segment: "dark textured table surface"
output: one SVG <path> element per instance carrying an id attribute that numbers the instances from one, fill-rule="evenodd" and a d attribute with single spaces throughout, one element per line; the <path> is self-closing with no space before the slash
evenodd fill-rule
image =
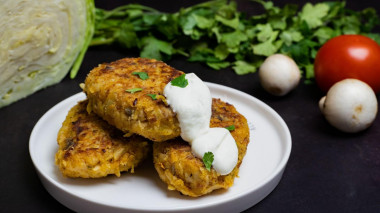
<path id="1" fill-rule="evenodd" d="M 356 134 L 344 134 L 334 129 L 325 121 L 318 108 L 318 101 L 323 95 L 315 85 L 306 85 L 302 82 L 295 91 L 284 97 L 274 97 L 269 95 L 260 87 L 257 74 L 238 76 L 230 69 L 215 71 L 201 64 L 187 62 L 183 57 L 174 57 L 168 64 L 183 71 L 196 73 L 202 80 L 217 83 L 243 91 L 261 100 L 277 111 L 287 124 L 292 136 L 292 151 L 282 179 L 272 193 L 259 203 L 246 211 L 249 212 L 380 212 L 380 116 L 378 115 L 373 125 L 366 131 Z M 73 81 L 67 77 L 60 83 L 45 89 L 0 110 L 0 151 L 0 212 L 70 212 L 70 210 L 55 200 L 45 189 L 40 182 L 29 155 L 28 146 L 30 134 L 38 119 L 53 106 L 62 100 L 81 91 L 78 85 L 83 82 L 88 71 L 100 63 L 112 61 L 126 56 L 138 56 L 137 52 L 111 47 L 98 47 L 89 49 L 86 55 L 78 76 Z M 190 6 L 197 1 L 147 1 L 137 1 L 138 2 L 168 12 L 173 12 L 184 6 Z M 352 9 L 361 9 L 371 6 L 380 11 L 380 2 L 376 0 L 369 1 L 348 1 L 347 6 Z M 111 9 L 118 5 L 132 2 L 119 0 L 99 1 L 95 5 L 100 8 Z M 240 10 L 253 14 L 259 11 L 248 0 L 237 1 Z M 289 2 L 302 4 L 306 1 L 280 1 L 279 5 Z"/>

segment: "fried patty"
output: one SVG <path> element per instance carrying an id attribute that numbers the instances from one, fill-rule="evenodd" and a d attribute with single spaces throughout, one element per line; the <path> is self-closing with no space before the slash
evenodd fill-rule
<path id="1" fill-rule="evenodd" d="M 55 156 L 55 161 L 63 175 L 68 177 L 95 178 L 103 177 L 110 174 L 114 174 L 119 177 L 121 172 L 130 170 L 133 173 L 136 166 L 143 160 L 144 160 L 151 150 L 151 145 L 149 141 L 139 136 L 134 136 L 127 138 L 123 137 L 123 132 L 111 126 L 106 122 L 94 114 L 88 114 L 86 110 L 88 101 L 82 101 L 73 107 L 69 112 L 59 131 L 57 140 L 59 148 Z"/>
<path id="2" fill-rule="evenodd" d="M 171 139 L 180 135 L 180 130 L 179 123 L 174 112 L 165 103 L 165 99 L 163 95 L 164 87 L 173 79 L 185 73 L 175 69 L 162 62 L 153 59 L 135 58 L 125 58 L 110 63 L 102 64 L 92 70 L 88 75 L 85 81 L 84 91 L 89 99 L 88 111 L 94 112 L 110 124 L 130 135 L 134 133 L 138 134 L 153 141 L 159 142 Z M 135 72 L 144 72 L 148 74 L 149 78 L 143 81 Z M 141 91 L 134 92 L 129 90 L 139 88 Z M 157 95 L 155 101 L 149 94 Z"/>
<path id="3" fill-rule="evenodd" d="M 238 149 L 238 162 L 236 166 L 230 174 L 224 176 L 219 174 L 212 168 L 210 172 L 206 169 L 202 160 L 194 156 L 191 150 L 191 146 L 180 138 L 160 143 L 153 143 L 153 151 L 154 165 L 161 179 L 167 184 L 169 190 L 177 190 L 183 194 L 193 197 L 197 197 L 209 193 L 214 190 L 222 188 L 226 189 L 233 185 L 234 179 L 238 174 L 240 166 L 245 155 L 248 143 L 249 143 L 249 130 L 246 118 L 237 111 L 233 105 L 224 102 L 219 99 L 213 99 L 212 106 L 212 115 L 210 123 L 210 127 L 227 127 L 231 125 L 235 125 L 235 130 L 232 130 L 231 133 L 236 142 Z"/>

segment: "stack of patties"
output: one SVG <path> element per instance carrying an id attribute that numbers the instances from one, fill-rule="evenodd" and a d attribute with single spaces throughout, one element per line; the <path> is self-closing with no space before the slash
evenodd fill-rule
<path id="1" fill-rule="evenodd" d="M 80 102 L 71 109 L 58 134 L 59 149 L 56 155 L 56 163 L 63 174 L 68 177 L 96 178 L 114 174 L 120 177 L 120 172 L 129 170 L 133 172 L 135 167 L 150 153 L 152 143 L 154 165 L 160 178 L 167 184 L 169 190 L 178 190 L 183 194 L 195 197 L 209 193 L 213 190 L 232 186 L 234 179 L 237 175 L 249 141 L 249 131 L 246 119 L 231 105 L 218 99 L 212 99 L 212 111 L 210 127 L 223 127 L 234 126 L 230 133 L 236 142 L 238 153 L 237 163 L 233 170 L 227 175 L 221 175 L 212 168 L 206 168 L 203 161 L 192 153 L 191 146 L 180 137 L 181 130 L 177 116 L 168 104 L 164 95 L 164 89 L 167 84 L 184 73 L 156 60 L 140 58 L 125 58 L 114 62 L 100 65 L 92 70 L 88 75 L 83 86 L 87 100 Z"/>

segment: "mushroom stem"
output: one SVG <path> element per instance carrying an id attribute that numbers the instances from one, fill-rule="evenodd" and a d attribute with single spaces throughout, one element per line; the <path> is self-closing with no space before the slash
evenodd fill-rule
<path id="1" fill-rule="evenodd" d="M 326 96 L 324 96 L 320 99 L 319 104 L 319 108 L 323 113 L 324 107 L 324 105 L 326 100 Z"/>

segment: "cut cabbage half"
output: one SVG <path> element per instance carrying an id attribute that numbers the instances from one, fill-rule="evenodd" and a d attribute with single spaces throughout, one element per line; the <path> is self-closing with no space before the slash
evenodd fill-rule
<path id="1" fill-rule="evenodd" d="M 93 0 L 0 0 L 0 108 L 27 96 L 43 88 L 57 83 L 63 79 L 72 67 L 71 77 L 74 77 L 78 70 L 93 34 L 94 28 L 94 12 L 95 8 Z"/>

